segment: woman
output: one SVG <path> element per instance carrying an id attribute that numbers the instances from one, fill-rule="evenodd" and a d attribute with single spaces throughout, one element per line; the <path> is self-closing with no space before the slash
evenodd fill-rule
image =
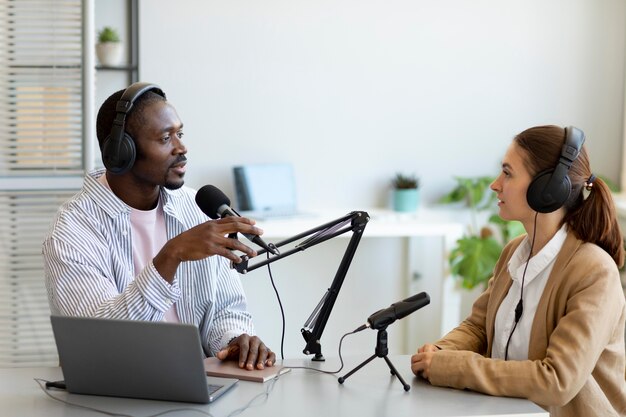
<path id="1" fill-rule="evenodd" d="M 626 416 L 625 345 L 624 339 L 626 306 L 618 270 L 624 263 L 624 247 L 611 194 L 606 184 L 591 171 L 582 131 L 572 127 L 541 126 L 528 129 L 515 137 L 504 157 L 502 171 L 490 187 L 498 196 L 499 215 L 506 220 L 520 220 L 528 234 L 515 239 L 504 248 L 487 289 L 475 302 L 469 317 L 435 344 L 425 344 L 411 359 L 411 370 L 434 385 L 474 390 L 492 395 L 526 398 L 549 410 L 551 416 Z"/>

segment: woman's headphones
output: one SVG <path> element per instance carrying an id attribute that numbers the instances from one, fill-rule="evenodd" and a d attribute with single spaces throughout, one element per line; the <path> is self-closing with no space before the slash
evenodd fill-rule
<path id="1" fill-rule="evenodd" d="M 564 205 L 570 195 L 572 187 L 571 181 L 568 175 L 569 169 L 578 156 L 585 140 L 585 136 L 583 131 L 573 126 L 565 127 L 565 142 L 562 148 L 559 160 L 555 168 L 543 171 L 536 175 L 529 185 L 527 192 L 527 200 L 530 207 L 534 210 L 541 213 L 549 213 L 555 211 Z"/>
<path id="2" fill-rule="evenodd" d="M 137 82 L 129 86 L 124 92 L 116 104 L 116 115 L 112 127 L 111 132 L 105 139 L 102 149 L 102 157 L 104 165 L 108 170 L 115 174 L 122 174 L 130 170 L 135 162 L 136 154 L 136 149 L 133 138 L 125 131 L 125 124 L 126 116 L 133 106 L 134 102 L 143 94 L 148 91 L 153 91 L 165 98 L 165 94 L 158 85 L 149 83 Z"/>

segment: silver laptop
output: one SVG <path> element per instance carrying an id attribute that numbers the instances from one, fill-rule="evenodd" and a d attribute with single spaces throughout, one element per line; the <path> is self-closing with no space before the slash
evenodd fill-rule
<path id="1" fill-rule="evenodd" d="M 51 315 L 51 322 L 67 390 L 72 393 L 162 400 L 201 403 L 212 402 L 237 383 L 237 379 L 206 376 L 203 361 L 204 357 L 197 327 L 191 325 L 161 322 L 119 320 Z"/>
<path id="2" fill-rule="evenodd" d="M 307 215 L 297 209 L 296 187 L 292 164 L 287 163 L 269 163 L 265 164 L 250 164 L 232 167 L 237 201 L 237 208 L 242 216 L 261 219 L 300 217 Z"/>

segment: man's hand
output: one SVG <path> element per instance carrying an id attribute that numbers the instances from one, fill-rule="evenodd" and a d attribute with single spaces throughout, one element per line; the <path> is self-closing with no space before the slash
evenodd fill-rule
<path id="1" fill-rule="evenodd" d="M 272 367 L 275 363 L 276 358 L 274 353 L 256 336 L 250 336 L 246 334 L 242 334 L 231 341 L 227 347 L 217 353 L 217 358 L 221 360 L 226 360 L 230 359 L 239 361 L 239 367 L 249 370 L 259 369 L 263 369 L 267 366 Z"/>
<path id="2" fill-rule="evenodd" d="M 241 258 L 232 251 L 236 250 L 242 252 L 250 257 L 257 256 L 256 251 L 236 239 L 227 237 L 232 233 L 244 233 L 260 235 L 264 232 L 259 228 L 254 226 L 255 221 L 247 218 L 230 216 L 222 219 L 208 221 L 192 228 L 180 234 L 167 242 L 153 260 L 154 266 L 163 278 L 171 282 L 180 263 L 186 261 L 200 260 L 213 255 L 220 255 L 236 263 L 241 262 Z"/>

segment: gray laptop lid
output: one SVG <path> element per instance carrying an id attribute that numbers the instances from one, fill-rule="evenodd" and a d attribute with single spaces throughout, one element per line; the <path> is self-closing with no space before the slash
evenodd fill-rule
<path id="1" fill-rule="evenodd" d="M 138 398 L 203 403 L 212 401 L 236 383 L 237 379 L 217 378 L 208 378 L 205 373 L 203 362 L 204 357 L 197 328 L 192 325 L 158 322 L 119 320 L 51 315 L 51 322 L 67 390 L 73 393 Z M 212 395 L 207 383 L 221 385 Z"/>
<path id="2" fill-rule="evenodd" d="M 233 172 L 238 210 L 259 215 L 276 216 L 297 214 L 296 190 L 292 164 L 284 163 L 274 163 L 272 164 L 251 164 L 233 167 Z"/>

